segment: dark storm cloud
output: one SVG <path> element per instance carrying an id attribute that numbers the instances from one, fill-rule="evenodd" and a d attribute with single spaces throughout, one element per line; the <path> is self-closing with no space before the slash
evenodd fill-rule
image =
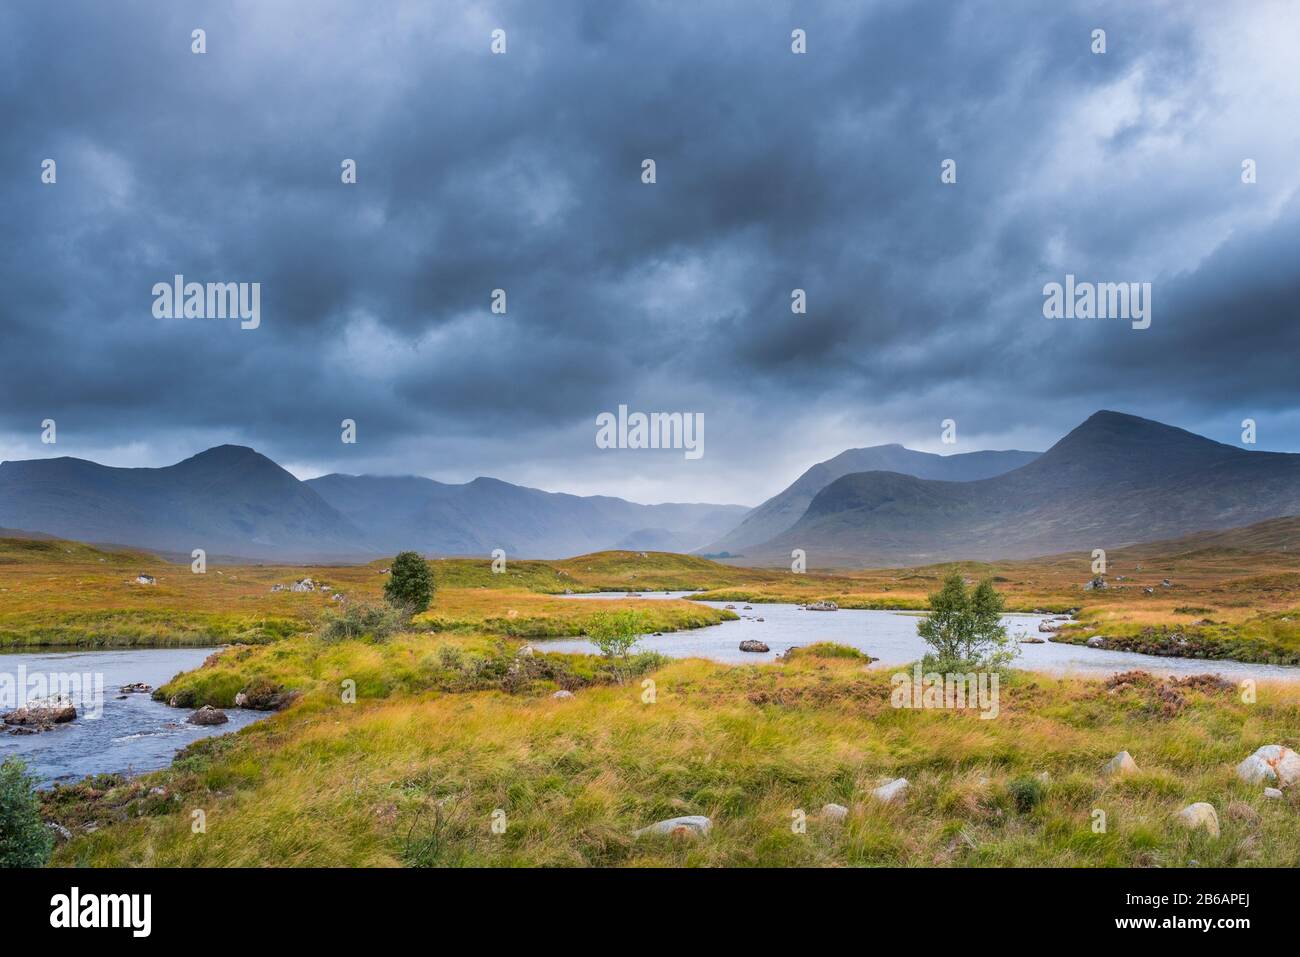
<path id="1" fill-rule="evenodd" d="M 1091 12 L 1061 4 L 642 4 L 636 3 L 354 4 L 13 4 L 1 11 L 3 270 L 0 437 L 31 455 L 40 420 L 58 418 L 67 455 L 115 450 L 123 464 L 161 464 L 208 441 L 244 441 L 303 470 L 398 471 L 457 477 L 485 473 L 562 488 L 753 501 L 788 481 L 801 456 L 882 440 L 934 445 L 940 418 L 958 417 L 966 436 L 1042 446 L 1099 407 L 1118 408 L 1224 434 L 1241 415 L 1273 416 L 1265 442 L 1300 447 L 1294 380 L 1297 225 L 1293 76 L 1283 64 L 1296 27 L 1281 7 L 1258 4 L 1175 18 L 1116 3 Z M 615 462 L 593 448 L 594 415 L 619 405 L 705 412 L 707 458 L 687 467 L 678 456 Z M 1153 281 L 1156 312 L 1151 330 L 1043 319 L 1041 285 L 1069 273 L 1100 281 Z M 262 282 L 262 327 L 153 319 L 150 287 L 178 272 L 193 280 Z M 345 449 L 337 440 L 340 418 L 356 418 L 363 441 Z M 1260 183 L 1243 187 L 1237 174 L 1243 156 L 1260 160 Z M 40 185 L 39 162 L 58 159 L 58 186 Z M 807 289 L 809 315 L 790 315 L 790 291 Z M 809 54 L 790 54 L 791 28 L 808 30 Z M 339 184 L 343 158 L 359 162 L 359 185 Z M 939 162 L 957 159 L 958 185 L 940 185 Z M 507 29 L 509 53 L 490 55 L 489 32 Z M 1089 53 L 1089 32 L 1105 26 L 1109 52 Z M 506 289 L 509 315 L 490 315 L 489 294 Z M 193 28 L 207 30 L 208 54 L 189 53 Z M 643 158 L 656 159 L 658 184 L 639 182 Z"/>

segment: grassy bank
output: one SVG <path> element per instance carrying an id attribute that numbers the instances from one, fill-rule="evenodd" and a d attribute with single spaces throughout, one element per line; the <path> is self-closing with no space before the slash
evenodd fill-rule
<path id="1" fill-rule="evenodd" d="M 545 677 L 480 690 L 448 684 L 447 675 L 472 673 L 470 659 L 493 657 L 493 638 L 412 634 L 383 647 L 350 643 L 278 659 L 300 640 L 246 651 L 248 659 L 317 681 L 291 709 L 233 735 L 196 743 L 168 770 L 130 782 L 108 778 L 50 794 L 46 811 L 78 834 L 55 853 L 63 865 L 259 866 L 324 865 L 1051 865 L 1300 865 L 1296 796 L 1273 802 L 1234 777 L 1233 766 L 1262 743 L 1295 744 L 1300 688 L 1263 686 L 1254 705 L 1212 682 L 1171 692 L 1156 682 L 1119 685 L 1023 675 L 1002 686 L 1000 716 L 891 708 L 889 674 L 868 671 L 854 658 L 801 654 L 782 664 L 730 668 L 698 661 L 672 662 L 648 672 L 656 695 L 648 704 L 641 677 L 610 685 L 593 659 L 570 666 L 595 678 L 565 701 L 549 697 L 557 682 Z M 631 831 L 664 817 L 704 813 L 715 820 L 712 836 L 694 841 L 635 839 Z M 1193 800 L 1214 803 L 1224 832 L 1218 840 L 1179 827 L 1170 815 Z M 870 798 L 869 789 L 897 775 L 913 782 L 905 803 L 885 805 Z M 1122 748 L 1131 751 L 1141 770 L 1128 778 L 1105 778 L 1101 765 Z M 829 801 L 852 809 L 843 826 L 822 821 L 815 812 Z M 336 689 L 346 675 L 357 679 L 359 701 L 344 705 Z M 206 833 L 191 832 L 193 810 L 206 812 Z M 808 812 L 807 833 L 791 831 L 797 809 Z M 500 835 L 490 827 L 498 809 L 508 826 Z M 1106 832 L 1093 831 L 1096 810 L 1106 813 Z"/>

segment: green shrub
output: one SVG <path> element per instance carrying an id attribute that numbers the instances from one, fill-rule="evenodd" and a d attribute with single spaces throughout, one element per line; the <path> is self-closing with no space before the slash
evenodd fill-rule
<path id="1" fill-rule="evenodd" d="M 960 573 L 953 572 L 945 580 L 940 590 L 929 596 L 930 615 L 917 625 L 918 634 L 933 650 L 922 660 L 926 669 L 938 671 L 962 671 L 979 667 L 1000 669 L 1019 653 L 1018 643 L 1008 636 L 1000 621 L 1004 608 L 1002 597 L 987 578 L 969 593 Z"/>
<path id="2" fill-rule="evenodd" d="M 1045 795 L 1046 789 L 1044 784 L 1039 778 L 1028 776 L 1023 776 L 1011 780 L 1007 786 L 1007 791 L 1016 810 L 1022 814 L 1027 814 L 1041 803 Z"/>
<path id="3" fill-rule="evenodd" d="M 432 601 L 434 590 L 433 579 L 427 562 L 416 552 L 407 551 L 396 555 L 390 570 L 390 576 L 384 587 L 385 598 L 391 603 L 408 607 L 411 614 L 419 614 L 428 609 Z"/>
<path id="4" fill-rule="evenodd" d="M 0 867 L 11 868 L 44 866 L 48 861 L 54 845 L 53 837 L 42 820 L 32 778 L 26 774 L 26 765 L 12 756 L 0 764 Z"/>
<path id="5" fill-rule="evenodd" d="M 410 621 L 411 613 L 407 606 L 385 603 L 375 603 L 351 602 L 340 611 L 329 609 L 322 616 L 318 631 L 320 639 L 328 644 L 348 640 L 367 639 L 380 642 L 385 641 L 406 628 Z"/>

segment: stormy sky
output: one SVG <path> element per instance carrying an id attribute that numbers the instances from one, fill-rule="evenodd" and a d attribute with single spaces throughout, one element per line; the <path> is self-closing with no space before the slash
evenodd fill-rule
<path id="1" fill-rule="evenodd" d="M 813 463 L 847 448 L 895 441 L 931 451 L 1045 447 L 1098 408 L 1130 411 L 1237 444 L 1243 417 L 1258 420 L 1259 449 L 1300 450 L 1300 123 L 1300 21 L 1291 2 L 1165 3 L 643 2 L 173 2 L 6 3 L 0 10 L 0 459 L 72 455 L 116 465 L 166 465 L 220 442 L 252 445 L 304 478 L 332 471 L 425 475 L 451 482 L 485 474 L 546 489 L 659 500 L 758 503 Z M 597 449 L 595 416 L 618 408 L 703 413 L 705 454 Z M 1070 273 L 1085 281 L 1152 283 L 1151 328 L 1115 321 L 1043 318 L 1043 288 Z M 154 318 L 152 286 L 180 274 L 195 282 L 261 282 L 261 323 Z M 957 420 L 957 445 L 940 444 L 941 421 Z M 41 444 L 41 420 L 56 420 L 58 445 Z M 357 444 L 340 442 L 341 419 L 357 421 Z M 807 290 L 807 314 L 791 313 L 793 288 Z M 357 161 L 357 184 L 341 183 L 342 160 Z M 807 54 L 791 53 L 793 29 L 807 31 Z M 57 183 L 41 183 L 44 159 L 57 161 Z M 207 53 L 192 53 L 192 30 L 205 29 Z M 506 315 L 490 311 L 495 288 L 507 293 Z M 956 183 L 940 182 L 943 160 L 956 160 Z M 505 30 L 506 53 L 491 53 L 494 29 Z M 641 182 L 645 158 L 656 161 L 656 183 Z M 1106 53 L 1092 53 L 1094 29 L 1105 29 Z M 1255 160 L 1257 182 L 1242 183 L 1245 159 Z"/>

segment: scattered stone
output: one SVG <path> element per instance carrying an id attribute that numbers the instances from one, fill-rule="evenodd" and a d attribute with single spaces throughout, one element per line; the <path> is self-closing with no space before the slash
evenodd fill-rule
<path id="1" fill-rule="evenodd" d="M 1168 579 L 1164 579 L 1161 583 L 1161 587 L 1169 588 L 1173 587 L 1173 583 Z"/>
<path id="2" fill-rule="evenodd" d="M 282 583 L 277 583 L 272 586 L 271 591 L 273 593 L 277 593 L 282 591 L 286 588 Z"/>
<path id="3" fill-rule="evenodd" d="M 156 584 L 156 577 L 141 573 L 136 577 L 135 582 L 144 585 L 152 585 Z"/>
<path id="4" fill-rule="evenodd" d="M 849 809 L 845 806 L 834 803 L 826 803 L 821 810 L 821 815 L 822 819 L 832 823 L 841 823 L 848 817 Z"/>
<path id="5" fill-rule="evenodd" d="M 745 605 L 743 610 L 753 610 L 752 606 L 750 605 Z"/>
<path id="6" fill-rule="evenodd" d="M 1284 797 L 1283 793 L 1280 789 L 1272 787 L 1266 787 L 1264 790 L 1264 797 L 1270 799 L 1280 799 Z"/>
<path id="7" fill-rule="evenodd" d="M 209 705 L 205 705 L 187 718 L 187 723 L 203 726 L 210 726 L 224 724 L 230 719 L 224 712 Z"/>
<path id="8" fill-rule="evenodd" d="M 1289 748 L 1275 744 L 1260 747 L 1237 766 L 1236 771 L 1239 778 L 1248 783 L 1268 782 L 1284 789 L 1300 780 L 1300 755 Z"/>
<path id="9" fill-rule="evenodd" d="M 817 611 L 835 611 L 840 609 L 836 602 L 828 600 L 809 603 L 805 608 L 806 610 Z"/>
<path id="10" fill-rule="evenodd" d="M 124 694 L 152 693 L 153 689 L 151 685 L 141 682 L 120 686 L 119 691 Z"/>
<path id="11" fill-rule="evenodd" d="M 1106 637 L 1099 635 L 1094 635 L 1087 639 L 1085 645 L 1090 648 L 1105 648 L 1106 644 Z"/>
<path id="12" fill-rule="evenodd" d="M 525 645 L 517 651 L 517 656 L 528 657 L 533 657 L 535 652 L 533 647 L 530 645 Z"/>
<path id="13" fill-rule="evenodd" d="M 1120 752 L 1103 767 L 1103 774 L 1109 777 L 1122 776 L 1138 772 L 1138 767 L 1130 754 L 1126 750 Z"/>
<path id="14" fill-rule="evenodd" d="M 572 692 L 565 689 L 559 689 L 551 695 L 552 698 L 558 700 L 565 700 L 574 698 L 574 694 Z"/>
<path id="15" fill-rule="evenodd" d="M 699 837 L 707 836 L 712 828 L 712 822 L 710 818 L 700 815 L 679 817 L 663 820 L 633 832 L 633 837 L 654 836 Z"/>
<path id="16" fill-rule="evenodd" d="M 77 717 L 77 710 L 71 699 L 65 696 L 54 695 L 46 698 L 30 700 L 26 705 L 4 715 L 3 720 L 5 725 L 28 727 L 44 730 L 55 724 L 70 722 Z"/>
<path id="17" fill-rule="evenodd" d="M 1026 636 L 1021 638 L 1019 643 L 1024 644 L 1039 644 L 1046 643 L 1044 639 L 1028 636 Z"/>
<path id="18" fill-rule="evenodd" d="M 1049 633 L 1057 631 L 1061 627 L 1059 623 L 1055 621 L 1044 621 L 1039 624 L 1038 631 L 1041 633 Z"/>
<path id="19" fill-rule="evenodd" d="M 69 829 L 56 822 L 47 822 L 46 826 L 52 831 L 58 840 L 64 841 L 71 840 L 73 835 Z"/>
<path id="20" fill-rule="evenodd" d="M 1154 587 L 1144 587 L 1144 593 L 1148 595 L 1154 594 Z"/>
<path id="21" fill-rule="evenodd" d="M 1100 576 L 1096 576 L 1082 586 L 1083 590 L 1089 591 L 1094 590 L 1104 590 L 1108 587 L 1104 578 Z"/>
<path id="22" fill-rule="evenodd" d="M 1196 802 L 1184 808 L 1175 815 L 1175 819 L 1181 824 L 1189 828 L 1204 828 L 1212 837 L 1217 838 L 1221 835 L 1217 812 L 1211 804 L 1204 802 Z"/>
<path id="23" fill-rule="evenodd" d="M 1050 773 L 1047 771 L 1041 771 L 1036 776 L 1037 780 L 1046 785 L 1050 783 Z"/>
<path id="24" fill-rule="evenodd" d="M 743 652 L 764 653 L 770 650 L 768 645 L 760 641 L 750 639 L 742 641 L 739 646 L 739 650 Z"/>
<path id="25" fill-rule="evenodd" d="M 295 592 L 311 592 L 316 590 L 315 584 L 310 577 L 308 577 L 297 581 L 290 586 L 290 591 Z"/>
<path id="26" fill-rule="evenodd" d="M 765 622 L 765 620 L 763 617 L 759 617 L 755 620 L 758 622 Z"/>
<path id="27" fill-rule="evenodd" d="M 737 606 L 733 604 L 728 604 L 725 606 L 725 610 L 736 610 Z"/>
<path id="28" fill-rule="evenodd" d="M 903 799 L 910 788 L 910 784 L 906 778 L 897 778 L 871 791 L 872 796 L 881 801 L 887 803 Z"/>

